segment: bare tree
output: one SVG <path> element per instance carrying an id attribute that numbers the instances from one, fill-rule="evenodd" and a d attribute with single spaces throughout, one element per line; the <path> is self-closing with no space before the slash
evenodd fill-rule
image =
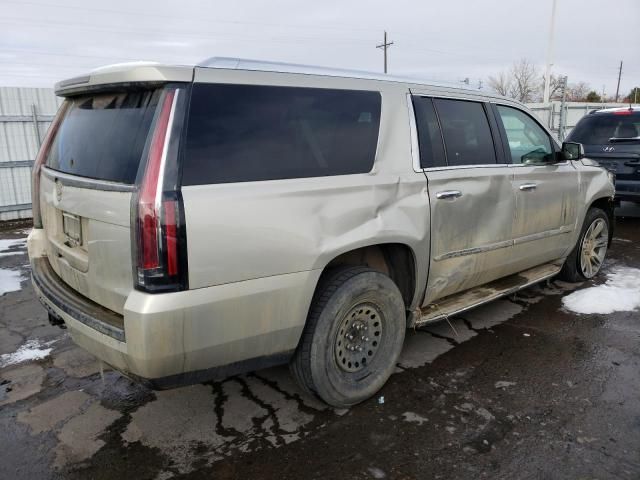
<path id="1" fill-rule="evenodd" d="M 561 97 L 563 83 L 563 79 L 564 75 L 558 74 L 560 75 L 555 75 L 551 74 L 550 79 L 550 97 L 549 95 L 550 100 L 559 100 Z M 544 82 L 544 75 L 541 80 L 542 85 Z"/>
<path id="2" fill-rule="evenodd" d="M 510 76 L 508 72 L 502 71 L 496 76 L 490 76 L 488 80 L 488 84 L 490 88 L 500 95 L 505 96 L 509 96 L 511 85 L 511 80 Z"/>
<path id="3" fill-rule="evenodd" d="M 591 89 L 589 85 L 585 82 L 581 81 L 581 82 L 571 84 L 567 87 L 567 91 L 566 96 L 567 101 L 585 101 L 588 94 Z"/>
<path id="4" fill-rule="evenodd" d="M 495 92 L 501 95 L 511 97 L 522 102 L 530 102 L 536 99 L 540 92 L 541 85 L 536 67 L 526 59 L 522 59 L 516 63 L 507 71 L 502 71 L 498 75 L 489 77 L 488 84 Z"/>
<path id="5" fill-rule="evenodd" d="M 531 102 L 539 95 L 540 87 L 539 77 L 536 67 L 530 62 L 524 58 L 512 66 L 511 73 L 513 80 L 510 90 L 510 96 L 515 99 L 521 102 Z"/>

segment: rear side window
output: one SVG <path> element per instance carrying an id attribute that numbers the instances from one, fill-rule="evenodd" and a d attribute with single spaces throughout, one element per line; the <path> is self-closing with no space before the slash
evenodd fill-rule
<path id="1" fill-rule="evenodd" d="M 269 86 L 214 84 L 194 84 L 188 121 L 186 148 L 183 164 L 182 185 L 195 185 L 366 173 L 372 170 L 377 144 L 380 119 L 381 99 L 379 92 Z"/>
<path id="2" fill-rule="evenodd" d="M 477 102 L 460 100 L 441 99 L 435 98 L 434 102 L 442 129 L 445 145 L 448 165 L 453 166 L 490 164 L 497 163 L 493 141 L 487 117 L 483 105 Z"/>
<path id="3" fill-rule="evenodd" d="M 431 98 L 414 96 L 413 103 L 415 113 L 418 136 L 421 168 L 428 168 L 444 166 L 446 165 L 441 132 Z"/>
<path id="4" fill-rule="evenodd" d="M 640 114 L 626 114 L 626 112 L 621 113 L 605 114 L 595 114 L 586 116 L 581 119 L 576 126 L 570 133 L 567 139 L 569 141 L 587 144 L 603 144 L 614 143 L 640 137 Z"/>
<path id="5" fill-rule="evenodd" d="M 67 100 L 69 105 L 46 159 L 46 165 L 54 170 L 79 176 L 102 180 L 131 184 L 135 183 L 137 172 L 158 101 L 160 90 L 148 90 L 113 93 L 104 93 L 78 96 Z"/>

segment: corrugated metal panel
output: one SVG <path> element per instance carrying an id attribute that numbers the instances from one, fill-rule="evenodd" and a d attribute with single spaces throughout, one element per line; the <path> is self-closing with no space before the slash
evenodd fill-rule
<path id="1" fill-rule="evenodd" d="M 36 105 L 39 115 L 54 115 L 62 101 L 61 97 L 56 97 L 52 89 L 46 88 L 29 88 L 7 87 L 0 87 L 0 115 L 17 115 L 19 116 L 32 115 L 31 105 Z"/>
<path id="2" fill-rule="evenodd" d="M 52 118 L 63 100 L 55 96 L 53 89 L 33 88 L 0 87 L 0 220 L 8 220 L 20 218 L 29 218 L 31 214 L 30 204 L 31 200 L 30 181 L 31 164 L 36 157 L 40 142 L 44 136 Z"/>

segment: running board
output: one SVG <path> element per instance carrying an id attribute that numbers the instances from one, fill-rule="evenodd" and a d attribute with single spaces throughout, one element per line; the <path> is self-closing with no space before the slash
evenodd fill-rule
<path id="1" fill-rule="evenodd" d="M 508 295 L 555 276 L 562 269 L 562 264 L 548 263 L 513 275 L 496 280 L 487 284 L 470 289 L 463 292 L 451 295 L 424 307 L 416 313 L 415 320 L 411 326 L 419 326 L 428 323 L 438 321 Z"/>

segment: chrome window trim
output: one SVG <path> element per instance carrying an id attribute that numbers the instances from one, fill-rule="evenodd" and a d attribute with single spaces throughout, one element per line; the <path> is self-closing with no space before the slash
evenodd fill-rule
<path id="1" fill-rule="evenodd" d="M 108 181 L 76 176 L 51 169 L 48 167 L 42 166 L 42 172 L 48 179 L 55 181 L 59 181 L 62 185 L 67 186 L 97 190 L 121 192 L 133 192 L 137 186 L 121 183 Z"/>
<path id="2" fill-rule="evenodd" d="M 560 166 L 564 166 L 569 165 L 569 161 L 565 160 L 564 162 L 555 163 L 543 164 L 521 164 L 523 163 L 515 164 L 514 163 L 504 164 L 510 168 L 531 167 L 539 167 Z"/>
<path id="3" fill-rule="evenodd" d="M 453 166 L 431 167 L 422 169 L 423 172 L 446 171 L 447 170 L 460 170 L 484 168 L 506 168 L 510 166 L 507 164 L 476 164 L 474 165 L 465 165 Z"/>
<path id="4" fill-rule="evenodd" d="M 413 94 L 409 93 L 406 95 L 407 101 L 407 105 L 409 117 L 410 135 L 410 142 L 412 162 L 414 172 L 419 173 L 424 171 L 420 163 L 420 155 L 417 128 L 417 123 L 415 117 L 415 112 L 412 101 Z"/>

